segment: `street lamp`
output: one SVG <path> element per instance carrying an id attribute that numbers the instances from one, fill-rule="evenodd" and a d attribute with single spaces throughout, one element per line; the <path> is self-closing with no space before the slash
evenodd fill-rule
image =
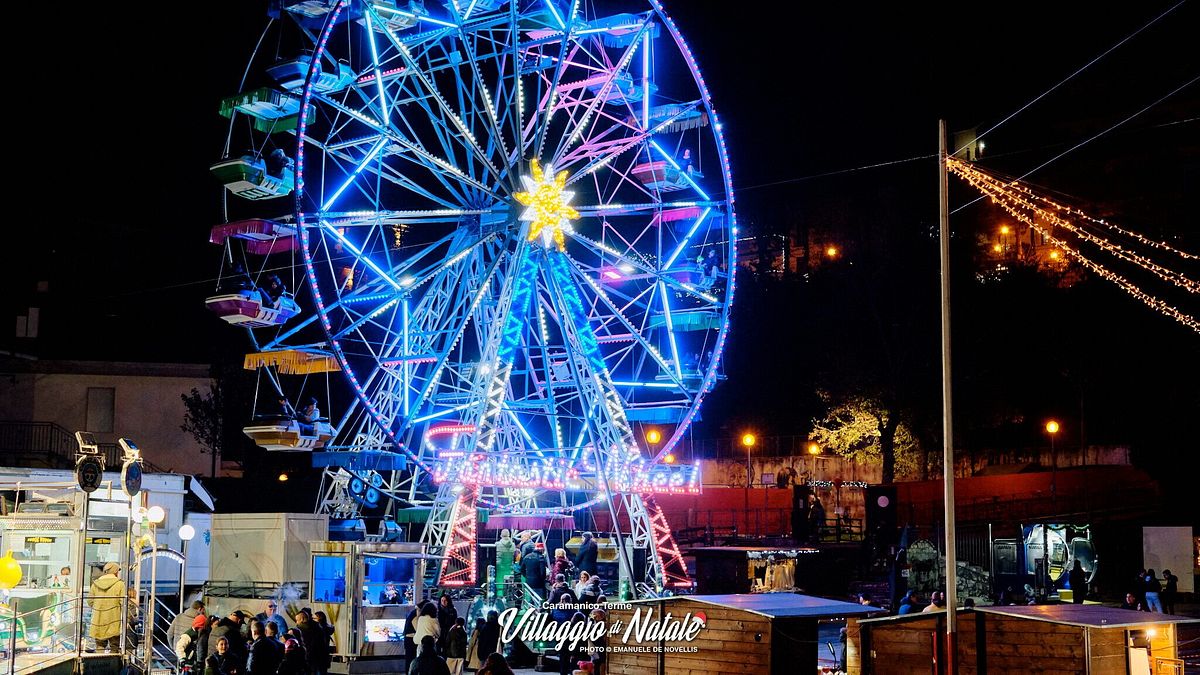
<path id="1" fill-rule="evenodd" d="M 158 505 L 152 505 L 143 512 L 144 521 L 142 526 L 146 531 L 150 546 L 151 577 L 150 584 L 150 592 L 147 610 L 145 653 L 145 672 L 151 672 L 153 661 L 154 649 L 153 645 L 157 598 L 157 569 L 158 547 L 156 533 L 156 527 L 166 519 L 165 509 Z M 142 572 L 139 564 L 139 579 Z"/>
<path id="2" fill-rule="evenodd" d="M 747 432 L 742 435 L 741 440 L 742 445 L 746 448 L 747 476 L 747 483 L 745 491 L 745 514 L 747 529 L 749 524 L 749 493 L 752 481 L 751 451 L 757 440 L 756 435 L 751 432 Z"/>
<path id="3" fill-rule="evenodd" d="M 182 556 L 179 587 L 179 614 L 183 614 L 185 599 L 185 589 L 187 570 L 187 552 L 188 542 L 193 539 L 196 533 L 195 528 L 189 524 L 183 524 L 178 531 L 178 535 L 181 541 L 181 552 Z"/>
<path id="4" fill-rule="evenodd" d="M 1052 467 L 1052 475 L 1051 490 L 1052 504 L 1054 504 L 1056 499 L 1056 478 L 1057 462 L 1055 446 L 1055 438 L 1060 429 L 1060 425 L 1057 421 L 1052 419 L 1047 422 L 1045 426 L 1046 432 L 1050 435 Z"/>
<path id="5" fill-rule="evenodd" d="M 815 442 L 810 442 L 807 446 L 808 453 L 815 456 L 821 454 L 822 451 L 820 445 Z"/>
<path id="6" fill-rule="evenodd" d="M 646 440 L 650 445 L 654 445 L 660 442 L 662 437 L 660 431 L 655 428 L 651 428 L 646 432 L 645 437 Z"/>

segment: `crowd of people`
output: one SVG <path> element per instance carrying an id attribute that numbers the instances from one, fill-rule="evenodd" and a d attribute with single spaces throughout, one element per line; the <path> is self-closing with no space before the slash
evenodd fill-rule
<path id="1" fill-rule="evenodd" d="M 238 609 L 224 617 L 209 616 L 202 601 L 194 601 L 189 609 L 178 616 L 185 621 L 190 620 L 190 627 L 180 632 L 175 641 L 175 652 L 182 672 L 207 675 L 325 675 L 329 670 L 333 651 L 334 629 L 324 612 L 301 608 L 294 616 L 295 626 L 290 628 L 278 609 L 277 601 L 269 600 L 263 613 L 253 616 Z"/>
<path id="2" fill-rule="evenodd" d="M 501 675 L 512 672 L 505 658 L 499 653 L 501 628 L 497 610 L 489 611 L 486 617 L 477 619 L 469 636 L 464 616 L 460 617 L 450 597 L 443 593 L 436 602 L 427 599 L 419 602 L 406 618 L 403 639 L 409 675 L 460 675 L 468 669 L 489 675 Z"/>
<path id="3" fill-rule="evenodd" d="M 1171 614 L 1175 614 L 1175 605 L 1178 594 L 1178 577 L 1168 569 L 1163 569 L 1161 580 L 1157 575 L 1154 569 L 1141 569 L 1137 574 L 1134 579 L 1121 607 L 1125 609 Z"/>

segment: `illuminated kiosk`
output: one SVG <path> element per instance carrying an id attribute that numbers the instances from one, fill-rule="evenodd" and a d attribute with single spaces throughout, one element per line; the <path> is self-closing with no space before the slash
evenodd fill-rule
<path id="1" fill-rule="evenodd" d="M 73 470 L 0 467 L 0 490 L 5 496 L 4 514 L 0 516 L 0 552 L 10 552 L 22 575 L 16 586 L 0 595 L 0 649 L 7 653 L 0 660 L 4 672 L 32 673 L 51 668 L 69 670 L 78 653 L 77 629 L 82 629 L 85 668 L 90 671 L 122 658 L 119 654 L 88 653 L 94 643 L 88 636 L 92 611 L 85 601 L 80 625 L 78 600 L 81 583 L 87 588 L 107 562 L 119 564 L 130 589 L 149 589 L 153 576 L 159 594 L 175 594 L 180 573 L 178 527 L 187 519 L 203 517 L 185 510 L 186 499 L 194 499 L 198 504 L 211 509 L 211 499 L 195 479 L 178 474 L 150 473 L 141 474 L 141 491 L 133 498 L 135 522 L 130 522 L 130 499 L 122 490 L 121 464 L 109 459 L 108 470 L 100 475 L 97 489 L 89 495 L 80 489 Z M 148 547 L 132 564 L 134 574 L 130 575 L 131 557 L 126 545 L 131 528 L 136 542 L 144 532 L 136 516 L 152 506 L 162 509 L 164 521 L 157 525 L 157 575 L 152 574 L 150 564 L 138 565 L 154 559 Z M 87 529 L 83 528 L 84 499 L 87 499 Z M 137 645 L 128 642 L 127 648 L 132 651 Z"/>
<path id="2" fill-rule="evenodd" d="M 423 578 L 427 565 L 434 564 L 418 542 L 380 541 L 337 541 L 337 537 L 362 535 L 346 523 L 330 524 L 326 516 L 319 514 L 272 513 L 246 514 L 219 514 L 213 515 L 209 581 L 204 588 L 204 599 L 211 615 L 225 615 L 238 609 L 257 616 L 269 598 L 276 601 L 289 626 L 294 625 L 294 616 L 301 607 L 324 612 L 334 627 L 335 672 L 402 672 L 404 621 L 414 606 L 413 599 L 425 597 Z M 385 529 L 380 539 L 390 536 Z"/>
<path id="3" fill-rule="evenodd" d="M 629 3 L 526 2 L 415 3 L 332 0 L 272 2 L 265 40 L 294 49 L 279 60 L 258 49 L 243 72 L 272 75 L 284 92 L 243 91 L 225 101 L 229 132 L 217 173 L 234 197 L 224 202 L 230 223 L 266 217 L 295 229 L 295 256 L 279 265 L 291 265 L 299 314 L 280 327 L 243 324 L 256 350 L 319 349 L 329 355 L 349 384 L 350 403 L 331 411 L 332 438 L 312 444 L 314 464 L 325 470 L 317 511 L 343 522 L 392 516 L 444 563 L 430 567 L 426 585 L 451 588 L 477 587 L 486 571 L 479 553 L 498 532 L 478 526 L 482 517 L 560 528 L 564 543 L 591 529 L 615 556 L 616 571 L 608 571 L 641 597 L 693 586 L 656 495 L 699 490 L 698 470 L 666 461 L 697 418 L 704 397 L 725 377 L 720 366 L 734 297 L 738 230 L 725 133 L 694 53 L 659 0 Z M 447 423 L 461 429 L 454 449 L 427 442 Z M 272 205 L 289 193 L 290 212 Z M 263 432 L 267 447 L 288 446 Z M 243 255 L 239 239 L 228 259 Z M 274 184 L 266 160 L 275 157 Z"/>

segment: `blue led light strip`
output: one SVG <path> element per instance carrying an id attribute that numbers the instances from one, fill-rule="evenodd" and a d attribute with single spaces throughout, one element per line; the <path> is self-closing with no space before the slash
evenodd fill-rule
<path id="1" fill-rule="evenodd" d="M 552 250 L 547 257 L 552 277 L 565 300 L 567 312 L 573 324 L 578 342 L 594 373 L 599 374 L 607 371 L 607 366 L 603 359 L 595 334 L 590 325 L 587 313 L 577 289 L 573 282 L 565 255 Z"/>

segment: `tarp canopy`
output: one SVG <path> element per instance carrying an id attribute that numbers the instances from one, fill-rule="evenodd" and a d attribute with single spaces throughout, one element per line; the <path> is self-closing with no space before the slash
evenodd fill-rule
<path id="1" fill-rule="evenodd" d="M 266 366 L 275 367 L 280 374 L 299 375 L 334 372 L 339 370 L 336 359 L 329 353 L 313 350 L 289 349 L 246 354 L 243 367 L 247 370 L 254 370 Z"/>

